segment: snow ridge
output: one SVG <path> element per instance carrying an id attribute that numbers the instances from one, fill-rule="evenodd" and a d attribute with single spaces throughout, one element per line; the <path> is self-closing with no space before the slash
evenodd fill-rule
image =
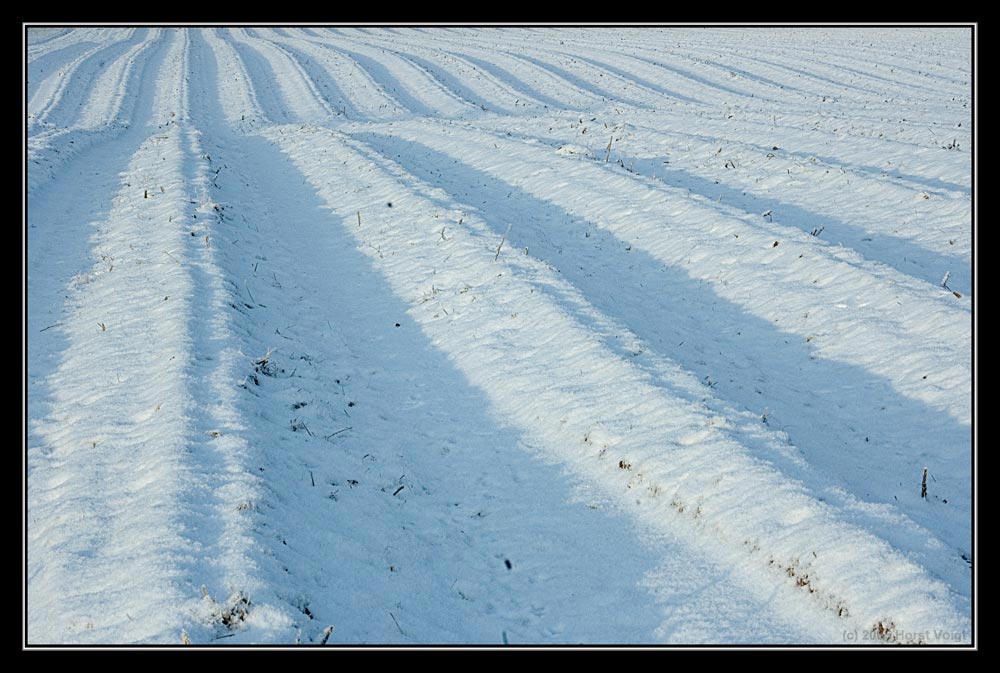
<path id="1" fill-rule="evenodd" d="M 961 28 L 879 29 L 183 28 L 29 29 L 27 40 L 26 310 L 27 638 L 30 644 L 751 642 L 846 644 L 968 644 L 974 640 L 973 357 L 975 283 L 968 32 Z"/>
<path id="2" fill-rule="evenodd" d="M 299 132 L 281 126 L 264 134 L 288 153 L 337 215 L 346 221 L 360 207 L 362 226 L 350 228 L 398 293 L 411 301 L 411 314 L 466 375 L 489 395 L 498 408 L 579 473 L 612 492 L 649 524 L 663 527 L 741 567 L 748 587 L 763 577 L 784 577 L 783 607 L 809 615 L 810 607 L 798 607 L 791 595 L 838 618 L 825 621 L 826 636 L 833 642 L 839 629 L 914 635 L 913 641 L 931 642 L 930 632 L 967 632 L 969 623 L 953 608 L 947 588 L 873 536 L 838 521 L 836 513 L 769 468 L 753 460 L 718 430 L 726 421 L 653 387 L 629 363 L 605 351 L 590 335 L 523 278 L 525 271 L 493 260 L 491 242 L 468 232 L 484 228 L 472 215 L 443 241 L 432 226 L 443 215 L 454 222 L 458 216 L 420 195 L 436 196 L 430 185 L 400 184 L 404 172 L 367 159 L 351 142 L 317 128 Z M 363 184 L 333 176 L 365 175 Z M 342 194 L 356 194 L 347 206 Z M 328 170 L 346 164 L 347 172 Z M 392 211 L 381 206 L 392 198 Z"/>

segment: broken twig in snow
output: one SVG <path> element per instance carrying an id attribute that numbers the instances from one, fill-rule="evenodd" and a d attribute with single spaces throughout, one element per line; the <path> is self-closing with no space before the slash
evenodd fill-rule
<path id="1" fill-rule="evenodd" d="M 402 635 L 406 635 L 401 628 L 398 622 L 395 617 L 391 611 L 389 611 L 389 613 L 392 619 L 396 625 Z"/>
<path id="2" fill-rule="evenodd" d="M 512 223 L 510 223 L 498 246 L 494 260 L 497 261 L 499 255 L 503 244 L 512 227 Z"/>
<path id="3" fill-rule="evenodd" d="M 941 282 L 941 286 L 945 289 L 949 290 L 954 295 L 958 298 L 962 298 L 961 294 L 953 290 L 948 286 L 948 282 L 950 279 L 951 273 L 949 269 L 945 274 Z"/>
<path id="4" fill-rule="evenodd" d="M 349 426 L 342 429 L 329 434 L 323 437 L 328 440 L 332 437 L 339 434 L 352 429 L 353 428 Z"/>

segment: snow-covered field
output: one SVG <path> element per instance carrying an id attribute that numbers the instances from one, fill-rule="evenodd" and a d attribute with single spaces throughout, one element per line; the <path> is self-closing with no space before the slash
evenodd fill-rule
<path id="1" fill-rule="evenodd" d="M 26 643 L 487 644 L 655 643 L 970 644 L 974 637 L 972 57 L 970 28 L 85 28 L 26 30 Z"/>

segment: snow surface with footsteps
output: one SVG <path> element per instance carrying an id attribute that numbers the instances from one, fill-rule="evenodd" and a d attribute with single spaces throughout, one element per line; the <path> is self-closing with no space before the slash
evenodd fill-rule
<path id="1" fill-rule="evenodd" d="M 27 337 L 26 643 L 30 644 L 675 643 L 967 644 L 974 641 L 972 311 L 975 298 L 968 29 L 791 29 L 151 29 L 28 30 Z"/>

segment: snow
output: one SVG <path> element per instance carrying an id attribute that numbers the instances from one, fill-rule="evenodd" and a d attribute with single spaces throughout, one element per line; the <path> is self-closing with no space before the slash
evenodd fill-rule
<path id="1" fill-rule="evenodd" d="M 150 27 L 27 31 L 26 644 L 321 644 L 384 644 L 948 644 L 973 642 L 973 251 L 969 28 L 324 29 Z M 927 500 L 918 491 L 924 466 L 931 476 Z"/>

